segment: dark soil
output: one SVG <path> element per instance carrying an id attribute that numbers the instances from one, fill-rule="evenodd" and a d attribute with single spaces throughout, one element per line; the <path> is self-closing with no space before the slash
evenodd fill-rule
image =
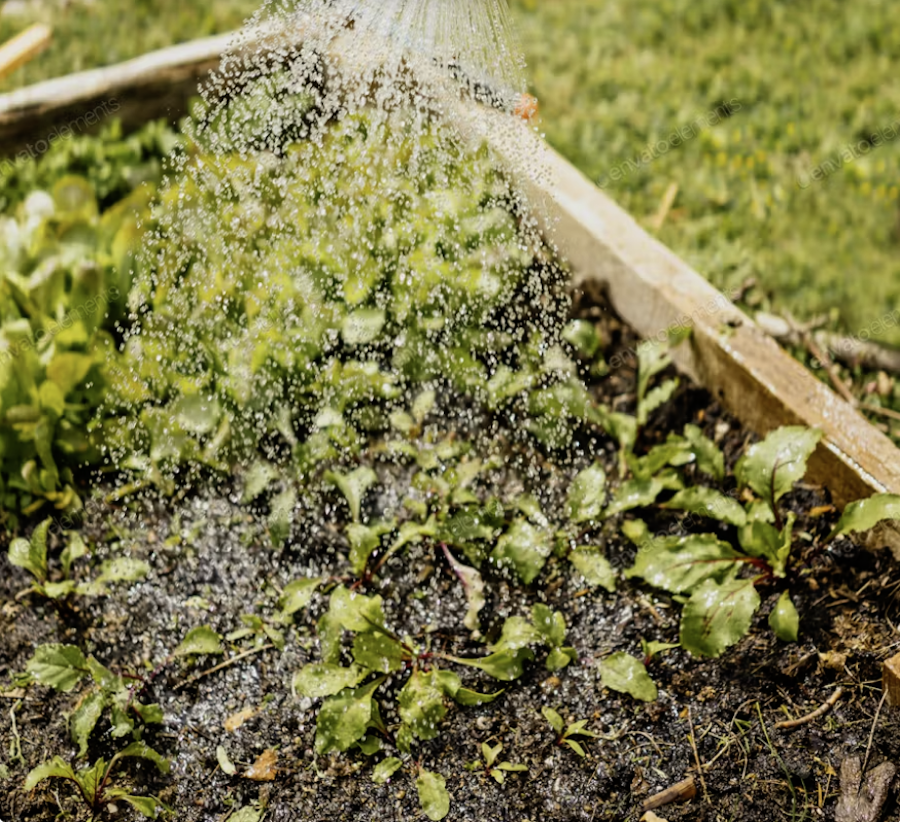
<path id="1" fill-rule="evenodd" d="M 579 660 L 555 675 L 545 671 L 541 654 L 495 703 L 476 708 L 452 707 L 438 737 L 415 748 L 422 765 L 445 776 L 451 796 L 450 820 L 558 822 L 565 820 L 639 820 L 646 798 L 693 774 L 698 792 L 693 799 L 655 809 L 664 820 L 729 820 L 834 819 L 840 764 L 850 754 L 864 755 L 880 696 L 881 662 L 897 649 L 898 566 L 888 552 L 871 553 L 844 539 L 822 546 L 837 517 L 822 489 L 800 486 L 785 502 L 797 515 L 803 550 L 787 582 L 801 615 L 800 644 L 780 643 L 765 622 L 783 584 L 762 589 L 764 603 L 751 633 L 719 660 L 694 659 L 680 649 L 658 656 L 648 667 L 660 690 L 657 702 L 646 704 L 601 688 L 597 660 L 616 650 L 640 656 L 640 639 L 677 642 L 680 607 L 663 593 L 621 579 L 616 594 L 586 588 L 565 562 L 552 561 L 531 588 L 497 574 L 489 580 L 487 634 L 511 614 L 527 614 L 535 601 L 563 611 Z M 267 649 L 189 684 L 190 677 L 221 662 L 220 658 L 165 662 L 189 628 L 207 623 L 223 634 L 240 627 L 240 614 L 271 614 L 279 587 L 302 576 L 347 574 L 346 547 L 339 525 L 346 513 L 335 495 L 299 512 L 285 548 L 273 550 L 264 532 L 265 511 L 247 512 L 236 492 L 192 496 L 179 502 L 93 508 L 84 528 L 96 542 L 91 564 L 122 553 L 147 560 L 153 570 L 140 584 L 114 586 L 107 598 L 78 598 L 60 609 L 22 592 L 29 580 L 0 553 L 0 682 L 5 688 L 41 642 L 75 643 L 114 670 L 144 673 L 143 702 L 160 702 L 166 723 L 148 729 L 145 740 L 173 761 L 168 777 L 135 759 L 126 761 L 119 784 L 160 796 L 183 822 L 214 822 L 255 801 L 267 808 L 266 820 L 422 820 L 411 767 L 399 771 L 387 786 L 371 782 L 372 761 L 360 753 L 313 759 L 316 702 L 292 695 L 291 676 L 318 655 L 314 622 L 326 604 L 321 595 L 297 619 L 283 652 Z M 86 818 L 66 786 L 51 780 L 28 794 L 21 788 L 27 771 L 52 756 L 75 757 L 65 721 L 80 697 L 31 686 L 0 697 L 0 820 Z M 401 634 L 421 635 L 428 625 L 434 646 L 458 655 L 478 652 L 460 623 L 465 604 L 460 587 L 434 546 L 424 542 L 387 565 L 375 590 L 384 597 L 388 622 Z M 750 438 L 704 391 L 684 384 L 643 433 L 645 448 L 693 420 L 719 443 L 731 467 Z M 613 354 L 625 364 L 594 384 L 594 390 L 617 410 L 632 410 L 634 385 L 633 334 L 612 315 L 599 293 L 576 298 L 576 313 L 597 320 Z M 516 461 L 537 461 L 528 478 L 546 511 L 559 502 L 577 465 L 560 468 L 515 445 Z M 539 708 L 550 704 L 569 720 L 584 719 L 599 738 L 586 741 L 586 759 L 559 745 Z M 886 707 L 874 728 L 868 766 L 900 758 L 900 722 Z M 502 759 L 529 766 L 499 785 L 483 771 L 464 767 L 479 758 L 481 741 L 503 742 Z M 595 535 L 617 569 L 629 566 L 635 550 L 609 521 Z M 278 750 L 275 781 L 256 782 L 241 775 L 266 749 Z M 845 690 L 831 711 L 793 730 L 774 729 L 775 722 L 808 714 L 840 687 Z M 687 525 L 680 514 L 640 511 L 654 531 L 677 531 Z M 89 755 L 92 760 L 121 748 L 105 725 L 95 733 Z M 591 454 L 614 470 L 615 445 L 600 435 Z M 468 671 L 459 671 L 467 687 L 494 692 L 497 683 Z M 216 746 L 223 746 L 239 770 L 230 778 L 217 766 Z M 102 819 L 132 819 L 129 807 L 107 805 Z M 253 713 L 237 730 L 226 731 L 224 721 L 247 708 Z M 730 535 L 726 527 L 703 521 L 699 529 Z M 892 798 L 881 818 L 900 818 Z M 388 494 L 372 503 L 377 508 L 392 504 Z"/>

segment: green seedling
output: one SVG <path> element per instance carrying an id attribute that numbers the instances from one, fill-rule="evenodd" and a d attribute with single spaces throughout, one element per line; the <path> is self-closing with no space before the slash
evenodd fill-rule
<path id="1" fill-rule="evenodd" d="M 169 762 L 142 742 L 134 742 L 113 756 L 108 762 L 101 757 L 91 766 L 75 771 L 70 764 L 58 756 L 34 768 L 28 775 L 25 782 L 25 790 L 30 791 L 46 779 L 61 779 L 72 785 L 88 810 L 91 820 L 98 818 L 102 808 L 111 802 L 120 800 L 130 805 L 145 817 L 157 819 L 160 812 L 168 810 L 160 800 L 152 796 L 138 796 L 112 783 L 112 775 L 121 760 L 128 757 L 144 759 L 154 764 L 162 774 L 168 773 Z"/>
<path id="2" fill-rule="evenodd" d="M 505 780 L 505 774 L 512 772 L 524 772 L 528 770 L 527 766 L 520 764 L 514 764 L 508 761 L 496 762 L 503 748 L 502 743 L 497 743 L 494 747 L 485 742 L 481 742 L 482 761 L 477 760 L 472 763 L 473 768 L 483 768 L 485 773 L 493 778 L 497 783 L 502 785 Z"/>
<path id="3" fill-rule="evenodd" d="M 578 720 L 567 725 L 559 713 L 548 706 L 544 706 L 541 710 L 542 715 L 550 724 L 556 734 L 556 742 L 558 746 L 566 745 L 579 756 L 584 758 L 586 753 L 581 743 L 574 737 L 593 738 L 599 738 L 598 734 L 586 729 L 587 720 Z"/>
<path id="4" fill-rule="evenodd" d="M 148 563 L 122 556 L 108 561 L 103 564 L 100 574 L 91 580 L 80 582 L 71 577 L 72 563 L 88 555 L 88 548 L 80 534 L 76 532 L 67 532 L 66 545 L 60 556 L 60 570 L 52 573 L 48 560 L 47 541 L 52 519 L 47 519 L 36 526 L 29 540 L 18 538 L 11 541 L 8 551 L 8 557 L 11 564 L 27 571 L 35 578 L 29 591 L 53 601 L 63 600 L 70 596 L 101 596 L 107 593 L 109 584 L 117 582 L 134 582 L 144 577 L 149 571 Z"/>

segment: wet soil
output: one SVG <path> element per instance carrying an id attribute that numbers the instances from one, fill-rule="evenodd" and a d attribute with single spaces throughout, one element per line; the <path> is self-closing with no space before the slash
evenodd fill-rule
<path id="1" fill-rule="evenodd" d="M 693 775 L 697 795 L 654 811 L 669 821 L 833 819 L 843 758 L 866 751 L 880 697 L 881 662 L 897 650 L 900 586 L 897 564 L 888 551 L 870 552 L 845 539 L 823 545 L 837 517 L 822 489 L 800 486 L 784 502 L 798 514 L 801 553 L 787 581 L 802 618 L 799 644 L 778 642 L 765 621 L 784 584 L 761 589 L 764 603 L 748 636 L 718 660 L 695 659 L 679 649 L 655 657 L 648 668 L 660 691 L 657 702 L 646 704 L 602 687 L 597 661 L 614 650 L 640 656 L 640 640 L 677 642 L 680 607 L 668 595 L 620 578 L 615 595 L 592 587 L 555 558 L 531 587 L 489 570 L 486 633 L 540 601 L 563 612 L 578 661 L 551 675 L 539 655 L 494 703 L 475 708 L 451 707 L 438 737 L 413 749 L 422 766 L 445 775 L 451 798 L 450 820 L 545 822 L 641 819 L 645 799 Z M 271 615 L 280 589 L 294 578 L 347 574 L 341 499 L 326 496 L 299 510 L 285 547 L 273 550 L 264 530 L 266 510 L 247 510 L 236 490 L 193 494 L 177 502 L 146 501 L 92 509 L 84 528 L 95 543 L 91 565 L 121 553 L 148 561 L 152 570 L 139 584 L 113 586 L 106 598 L 78 598 L 61 608 L 20 592 L 28 586 L 26 573 L 10 565 L 0 544 L 0 688 L 8 689 L 39 643 L 74 643 L 116 671 L 139 674 L 142 701 L 161 704 L 166 721 L 148 728 L 143 738 L 173 762 L 168 777 L 139 760 L 126 761 L 118 784 L 161 797 L 183 822 L 215 822 L 254 802 L 266 809 L 265 820 L 421 820 L 412 767 L 405 767 L 385 786 L 371 782 L 372 765 L 392 749 L 370 759 L 359 753 L 313 758 L 317 701 L 297 697 L 290 688 L 294 672 L 319 656 L 314 624 L 327 602 L 318 594 L 289 631 L 284 651 L 267 648 L 194 680 L 222 657 L 171 660 L 171 654 L 189 628 L 207 624 L 224 634 L 241 627 L 240 614 Z M 53 755 L 75 758 L 65 719 L 77 704 L 83 685 L 66 695 L 34 686 L 0 693 L 0 820 L 87 818 L 64 785 L 47 781 L 30 793 L 21 788 L 27 771 Z M 435 546 L 423 542 L 387 565 L 374 589 L 384 597 L 387 620 L 400 634 L 431 635 L 432 646 L 460 656 L 480 652 L 460 622 L 466 604 L 460 587 Z M 730 468 L 751 437 L 703 391 L 685 383 L 643 432 L 642 449 L 695 421 L 721 445 Z M 634 334 L 615 318 L 600 293 L 576 297 L 574 312 L 597 322 L 607 344 L 607 359 L 622 364 L 591 387 L 617 410 L 630 411 L 634 401 Z M 521 447 L 516 460 L 534 462 L 528 481 L 546 509 L 560 502 L 577 463 L 559 466 Z M 539 709 L 548 704 L 569 720 L 583 719 L 599 737 L 585 742 L 585 759 L 559 744 Z M 884 707 L 873 730 L 867 765 L 900 760 L 900 723 L 894 711 Z M 482 742 L 503 743 L 502 758 L 529 767 L 498 785 L 482 768 L 471 769 Z M 635 551 L 611 521 L 592 534 L 616 568 L 628 567 Z M 777 729 L 775 722 L 808 714 L 840 688 L 843 694 L 829 712 L 792 730 Z M 277 772 L 271 781 L 256 781 L 243 775 L 263 752 L 277 751 Z M 681 514 L 641 511 L 653 530 L 677 532 L 687 525 Z M 88 753 L 92 760 L 121 748 L 102 719 Z M 590 453 L 614 471 L 616 447 L 601 434 Z M 459 671 L 467 687 L 494 692 L 498 684 L 471 671 Z M 138 818 L 122 802 L 105 805 L 101 819 Z M 223 746 L 238 770 L 230 777 L 217 764 L 216 747 Z M 699 529 L 734 537 L 727 527 L 704 521 Z M 900 819 L 893 797 L 880 818 Z M 231 731 L 225 721 L 244 711 L 247 718 Z M 254 647 L 245 639 L 228 656 Z M 390 505 L 390 488 L 375 506 Z"/>

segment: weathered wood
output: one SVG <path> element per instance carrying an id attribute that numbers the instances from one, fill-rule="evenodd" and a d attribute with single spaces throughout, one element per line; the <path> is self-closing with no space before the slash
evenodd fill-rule
<path id="1" fill-rule="evenodd" d="M 810 478 L 828 487 L 839 506 L 875 492 L 900 493 L 900 450 L 791 356 L 693 269 L 640 227 L 631 217 L 516 118 L 461 103 L 463 127 L 477 139 L 489 139 L 530 193 L 546 235 L 570 263 L 576 284 L 589 279 L 604 283 L 617 312 L 643 336 L 663 339 L 667 330 L 680 325 L 693 327 L 691 340 L 674 351 L 677 368 L 703 385 L 748 427 L 761 435 L 783 424 L 817 426 L 825 435 L 810 464 Z M 156 52 L 124 64 L 63 78 L 0 97 L 0 147 L 21 146 L 68 118 L 115 98 L 119 106 L 115 113 L 129 126 L 162 115 L 179 117 L 200 82 L 218 65 L 219 55 L 234 42 L 231 34 Z M 900 524 L 891 523 L 874 536 L 900 551 Z"/>
<path id="2" fill-rule="evenodd" d="M 35 24 L 18 35 L 0 46 L 0 78 L 6 76 L 32 59 L 49 45 L 52 37 L 52 30 L 44 24 Z"/>

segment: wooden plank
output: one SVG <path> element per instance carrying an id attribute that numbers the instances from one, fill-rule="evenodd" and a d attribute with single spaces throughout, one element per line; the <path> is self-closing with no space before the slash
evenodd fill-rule
<path id="1" fill-rule="evenodd" d="M 761 435 L 783 424 L 800 424 L 820 428 L 825 438 L 810 463 L 810 478 L 828 487 L 839 506 L 874 492 L 900 493 L 900 450 L 786 352 L 696 272 L 638 225 L 631 217 L 557 153 L 548 148 L 526 124 L 497 112 L 460 104 L 458 122 L 473 139 L 488 139 L 529 193 L 548 240 L 556 245 L 571 265 L 576 283 L 590 278 L 606 285 L 616 311 L 644 337 L 655 337 L 680 324 L 693 327 L 691 343 L 680 346 L 674 354 L 678 369 L 709 389 L 748 428 Z M 188 99 L 234 41 L 232 34 L 159 51 L 122 65 L 74 75 L 0 97 L 0 146 L 20 145 L 71 115 L 115 98 L 121 106 L 115 113 L 130 126 L 162 114 L 175 118 L 184 113 Z M 900 551 L 900 524 L 890 524 L 875 536 Z"/>
<path id="2" fill-rule="evenodd" d="M 681 345 L 673 354 L 677 368 L 705 387 L 751 430 L 762 436 L 780 425 L 798 424 L 821 429 L 825 436 L 809 463 L 809 479 L 828 488 L 838 506 L 880 491 L 900 494 L 900 449 L 782 348 L 708 282 L 670 250 L 642 229 L 635 220 L 556 152 L 541 145 L 523 129 L 517 146 L 510 150 L 509 124 L 502 124 L 503 141 L 491 140 L 515 170 L 518 164 L 533 201 L 545 205 L 537 210 L 546 234 L 570 263 L 576 283 L 591 279 L 604 284 L 619 315 L 644 337 L 664 338 L 667 329 L 688 325 L 694 329 L 689 344 Z M 891 523 L 875 532 L 873 539 L 900 552 L 900 523 Z M 518 158 L 527 158 L 532 172 Z"/>
<path id="3" fill-rule="evenodd" d="M 3 78 L 32 59 L 49 46 L 52 36 L 51 28 L 43 24 L 35 24 L 18 35 L 0 46 L 0 78 Z"/>

